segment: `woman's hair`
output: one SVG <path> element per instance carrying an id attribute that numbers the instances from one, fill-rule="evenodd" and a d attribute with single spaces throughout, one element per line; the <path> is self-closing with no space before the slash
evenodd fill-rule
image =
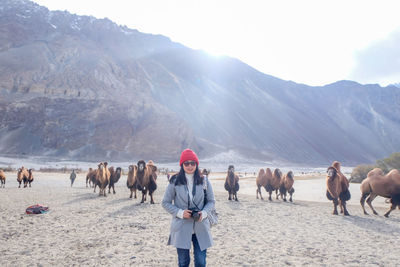
<path id="1" fill-rule="evenodd" d="M 171 177 L 170 182 L 170 183 L 174 183 L 176 185 L 186 185 L 187 183 L 185 175 L 185 172 L 182 165 L 181 164 L 181 168 L 179 172 Z M 196 169 L 193 176 L 194 182 L 194 184 L 198 185 L 203 184 L 203 180 L 204 180 L 202 176 L 200 176 L 200 172 L 198 168 L 198 166 L 196 166 Z"/>

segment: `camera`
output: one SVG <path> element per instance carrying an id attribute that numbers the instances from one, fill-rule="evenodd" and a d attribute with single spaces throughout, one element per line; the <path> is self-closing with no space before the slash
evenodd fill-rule
<path id="1" fill-rule="evenodd" d="M 192 216 L 194 220 L 197 221 L 200 219 L 200 215 L 199 213 L 200 211 L 196 209 L 190 209 L 191 211 L 191 218 Z"/>

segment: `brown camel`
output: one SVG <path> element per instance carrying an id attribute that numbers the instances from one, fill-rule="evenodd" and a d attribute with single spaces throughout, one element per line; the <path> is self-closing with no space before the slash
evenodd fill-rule
<path id="1" fill-rule="evenodd" d="M 96 171 L 98 170 L 94 170 L 91 168 L 90 167 L 86 176 L 86 186 L 87 188 L 89 184 L 89 187 L 94 187 L 94 183 L 96 179 L 95 177 L 96 175 Z"/>
<path id="2" fill-rule="evenodd" d="M 1 169 L 0 170 L 0 179 L 1 183 L 0 187 L 5 188 L 6 178 L 4 171 Z"/>
<path id="3" fill-rule="evenodd" d="M 388 217 L 391 212 L 396 208 L 396 206 L 400 208 L 400 172 L 395 169 L 390 171 L 388 174 L 384 175 L 383 171 L 379 168 L 375 168 L 368 173 L 367 178 L 363 180 L 360 187 L 361 191 L 361 197 L 360 202 L 364 212 L 364 214 L 368 214 L 365 209 L 364 204 L 368 195 L 367 203 L 370 207 L 375 215 L 379 215 L 378 214 L 372 205 L 372 201 L 377 197 L 375 196 L 381 196 L 390 199 L 391 205 L 390 209 L 383 216 Z"/>
<path id="4" fill-rule="evenodd" d="M 343 175 L 339 175 L 337 167 L 330 166 L 327 170 L 327 176 L 326 180 L 327 186 L 327 190 L 326 195 L 328 199 L 333 201 L 334 209 L 332 214 L 336 215 L 338 214 L 337 210 L 337 206 L 340 205 L 341 211 L 345 216 L 349 215 L 346 207 L 346 203 L 351 197 L 350 192 L 348 189 L 348 183 L 347 178 Z M 344 178 L 347 181 L 343 181 Z"/>
<path id="5" fill-rule="evenodd" d="M 130 190 L 131 192 L 130 197 L 131 199 L 134 192 L 134 196 L 135 200 L 137 197 L 136 190 L 137 192 L 136 183 L 136 178 L 137 166 L 135 165 L 129 165 L 129 168 L 127 180 L 127 186 Z"/>
<path id="6" fill-rule="evenodd" d="M 232 200 L 233 199 L 238 202 L 237 193 L 239 190 L 239 176 L 235 174 L 235 169 L 233 165 L 229 165 L 225 182 L 224 186 L 226 191 L 228 191 L 229 195 L 228 200 Z"/>
<path id="7" fill-rule="evenodd" d="M 259 193 L 261 198 L 263 201 L 263 198 L 261 194 L 261 186 L 262 188 L 263 186 L 268 193 L 267 184 L 268 186 L 268 181 L 272 180 L 272 173 L 270 169 L 271 168 L 266 168 L 264 172 L 264 169 L 260 169 L 260 170 L 256 179 L 256 183 L 257 187 L 256 192 L 256 197 L 258 200 L 258 195 Z"/>
<path id="8" fill-rule="evenodd" d="M 261 192 L 261 187 L 266 187 L 268 179 L 268 171 L 269 169 L 269 173 L 272 177 L 272 173 L 268 167 L 267 169 L 267 173 L 262 167 L 259 171 L 259 172 L 256 179 L 256 187 L 257 185 L 256 194 L 256 198 L 259 199 L 258 195 L 260 195 L 261 200 L 263 200 L 263 198 Z"/>
<path id="9" fill-rule="evenodd" d="M 141 203 L 145 203 L 143 202 L 147 200 L 145 199 L 148 191 L 151 199 L 149 203 L 154 204 L 153 193 L 157 188 L 156 177 L 157 179 L 156 170 L 157 172 L 157 167 L 151 162 L 149 162 L 151 163 L 146 165 L 145 161 L 141 160 L 137 162 L 136 180 L 136 188 L 142 192 L 142 198 Z"/>
<path id="10" fill-rule="evenodd" d="M 289 171 L 288 173 L 283 176 L 280 186 L 279 190 L 280 192 L 280 194 L 284 201 L 287 201 L 286 196 L 288 192 L 290 196 L 289 201 L 292 202 L 292 196 L 294 192 L 293 183 L 294 185 L 294 176 L 292 171 Z"/>
<path id="11" fill-rule="evenodd" d="M 266 177 L 267 175 L 267 182 L 265 188 L 266 190 L 269 194 L 269 201 L 272 201 L 272 192 L 275 191 L 276 193 L 277 198 L 278 200 L 278 196 L 277 192 L 279 189 L 281 181 L 282 176 L 282 172 L 277 167 L 272 174 L 269 174 L 271 171 L 267 168 Z"/>
<path id="12" fill-rule="evenodd" d="M 110 177 L 110 173 L 107 167 L 108 162 L 101 162 L 100 164 L 99 162 L 98 168 L 96 174 L 96 182 L 95 186 L 99 186 L 99 196 L 106 196 L 106 188 L 109 182 Z"/>
<path id="13" fill-rule="evenodd" d="M 115 168 L 117 169 L 115 171 L 113 166 L 112 165 L 109 169 L 110 174 L 109 191 L 108 193 L 110 194 L 110 190 L 112 186 L 113 192 L 114 195 L 115 193 L 115 189 L 114 184 L 118 182 L 121 176 L 122 169 L 119 167 Z"/>
<path id="14" fill-rule="evenodd" d="M 31 187 L 31 183 L 33 182 L 34 178 L 33 173 L 33 169 L 29 169 L 28 171 L 29 175 L 28 176 L 27 183 L 29 183 L 29 187 Z"/>
<path id="15" fill-rule="evenodd" d="M 28 180 L 29 174 L 27 169 L 23 166 L 22 167 L 18 169 L 17 176 L 17 181 L 19 182 L 19 186 L 18 188 L 22 187 L 21 186 L 22 181 L 24 183 L 24 187 L 26 187 L 26 184 Z"/>

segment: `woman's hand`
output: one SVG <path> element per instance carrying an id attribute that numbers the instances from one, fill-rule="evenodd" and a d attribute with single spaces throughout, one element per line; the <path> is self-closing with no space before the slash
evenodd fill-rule
<path id="1" fill-rule="evenodd" d="M 200 211 L 198 212 L 200 216 L 198 221 L 201 222 L 202 220 L 202 211 Z"/>
<path id="2" fill-rule="evenodd" d="M 183 218 L 187 219 L 191 218 L 191 212 L 193 211 L 189 210 L 184 210 L 183 214 Z"/>

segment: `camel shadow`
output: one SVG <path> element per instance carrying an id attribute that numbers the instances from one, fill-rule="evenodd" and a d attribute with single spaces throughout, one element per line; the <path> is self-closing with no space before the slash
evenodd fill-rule
<path id="1" fill-rule="evenodd" d="M 113 205 L 118 204 L 124 202 L 132 201 L 132 199 L 124 197 L 122 198 L 120 198 L 109 201 L 104 204 L 109 205 Z"/>
<path id="2" fill-rule="evenodd" d="M 72 200 L 68 201 L 62 204 L 65 205 L 70 205 L 72 204 L 81 202 L 87 200 L 93 199 L 97 199 L 99 198 L 98 194 L 94 193 L 86 193 Z"/>
<path id="3" fill-rule="evenodd" d="M 141 208 L 139 207 L 144 206 L 143 203 L 139 203 L 141 202 L 137 203 L 136 203 L 125 206 L 116 211 L 108 213 L 105 217 L 115 217 L 121 215 L 131 215 L 129 216 L 135 215 Z"/>
<path id="4" fill-rule="evenodd" d="M 364 215 L 369 217 L 360 216 L 356 215 L 351 215 L 353 216 L 344 216 L 343 219 L 350 222 L 359 227 L 365 229 L 376 232 L 380 234 L 389 235 L 391 236 L 396 233 L 400 235 L 400 227 L 389 224 L 385 222 L 385 220 L 392 221 L 397 223 L 400 222 L 400 220 L 396 218 L 386 218 L 382 216 L 370 215 Z"/>

